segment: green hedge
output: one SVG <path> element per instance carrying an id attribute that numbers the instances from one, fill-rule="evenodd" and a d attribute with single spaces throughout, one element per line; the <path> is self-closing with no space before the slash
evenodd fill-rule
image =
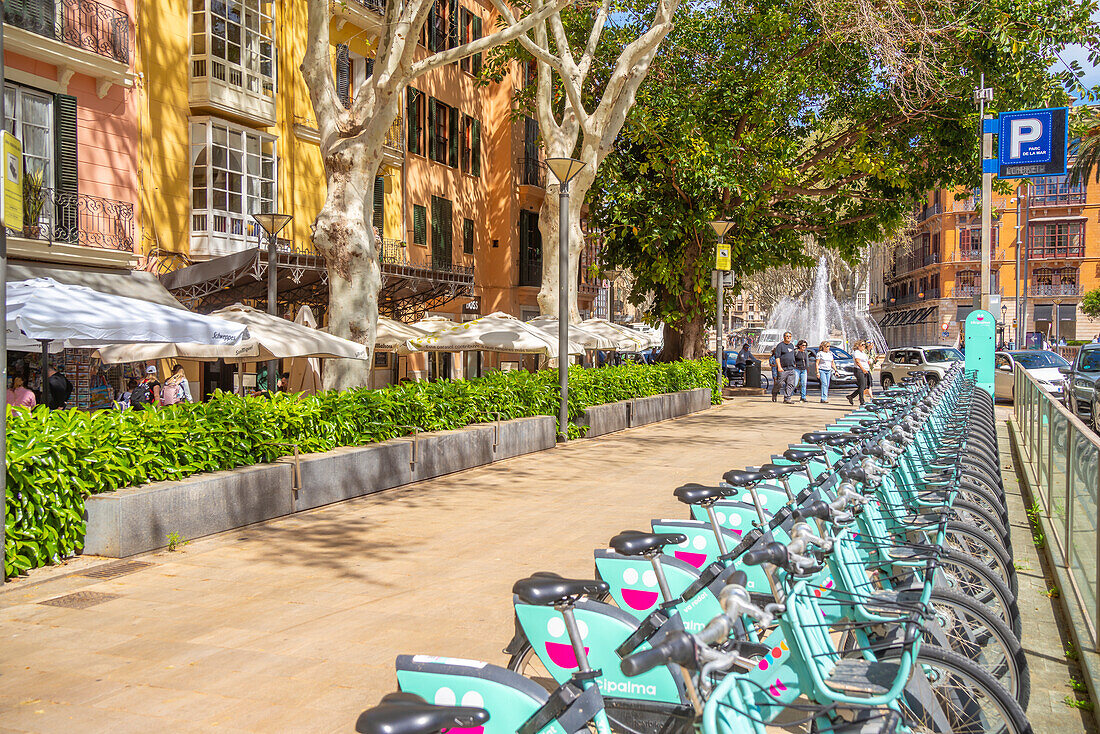
<path id="1" fill-rule="evenodd" d="M 271 398 L 252 398 L 220 393 L 208 402 L 147 411 L 81 411 L 9 410 L 7 435 L 8 497 L 4 572 L 9 576 L 71 556 L 84 545 L 84 497 L 130 486 L 271 461 L 287 453 L 285 444 L 296 444 L 306 453 L 377 442 L 409 433 L 409 425 L 424 431 L 451 430 L 479 422 L 558 414 L 557 371 L 495 373 L 473 380 L 406 383 L 381 390 L 362 389 L 311 395 L 278 394 Z M 714 385 L 717 363 L 712 359 L 656 365 L 628 365 L 598 369 L 570 368 L 570 419 L 574 419 L 590 405 Z"/>

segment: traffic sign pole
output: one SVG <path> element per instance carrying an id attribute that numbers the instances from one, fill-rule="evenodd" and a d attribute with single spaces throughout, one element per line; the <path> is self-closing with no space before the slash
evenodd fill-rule
<path id="1" fill-rule="evenodd" d="M 987 101 L 992 101 L 993 90 L 984 87 L 984 72 L 980 78 L 980 87 L 975 93 L 979 107 L 979 115 L 982 169 L 981 254 L 980 308 L 990 312 L 991 276 L 991 263 L 992 185 L 993 173 L 985 162 L 993 157 L 993 134 L 987 131 L 985 105 Z"/>

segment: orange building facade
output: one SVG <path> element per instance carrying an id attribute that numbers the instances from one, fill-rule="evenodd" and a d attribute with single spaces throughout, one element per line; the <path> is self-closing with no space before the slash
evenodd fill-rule
<path id="1" fill-rule="evenodd" d="M 1015 187 L 1009 194 L 993 194 L 991 293 L 1002 342 L 1023 345 L 1026 333 L 1037 333 L 1050 342 L 1082 340 L 1090 341 L 1100 333 L 1100 322 L 1083 315 L 1079 307 L 1084 294 L 1100 286 L 1100 186 L 1095 183 L 1070 185 L 1066 176 L 1009 182 Z M 911 250 L 873 268 L 870 308 L 890 346 L 954 343 L 960 336 L 960 328 L 981 290 L 981 216 L 975 192 L 942 190 L 929 193 L 917 216 L 919 223 Z M 1017 303 L 1027 311 L 1023 322 L 1017 318 Z"/>

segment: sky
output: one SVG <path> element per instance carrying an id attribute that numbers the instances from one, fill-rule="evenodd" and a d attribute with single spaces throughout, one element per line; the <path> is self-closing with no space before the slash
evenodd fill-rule
<path id="1" fill-rule="evenodd" d="M 1083 76 L 1082 80 L 1085 85 L 1090 88 L 1100 84 L 1100 67 L 1095 67 L 1089 62 L 1086 49 L 1077 45 L 1071 45 L 1064 48 L 1060 55 L 1061 59 L 1068 64 L 1075 60 L 1079 63 Z M 1057 63 L 1052 67 L 1051 71 L 1063 71 L 1066 67 L 1061 63 Z M 1092 20 L 1100 24 L 1100 7 L 1092 16 Z"/>

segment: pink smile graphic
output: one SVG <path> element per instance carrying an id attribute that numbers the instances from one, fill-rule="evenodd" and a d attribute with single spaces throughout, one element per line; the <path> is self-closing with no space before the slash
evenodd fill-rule
<path id="1" fill-rule="evenodd" d="M 649 609 L 657 600 L 658 596 L 658 592 L 625 588 L 622 591 L 622 595 L 625 602 L 629 607 L 635 610 L 642 610 Z"/>
<path id="2" fill-rule="evenodd" d="M 706 553 L 694 553 L 682 551 L 675 551 L 674 555 L 678 559 L 684 561 L 697 568 L 700 568 L 706 561 Z"/>
<path id="3" fill-rule="evenodd" d="M 462 728 L 453 728 L 445 730 L 447 734 L 483 734 L 484 726 L 476 726 L 478 727 Z"/>
<path id="4" fill-rule="evenodd" d="M 564 643 L 546 642 L 545 647 L 550 661 L 559 667 L 565 669 L 570 669 L 580 667 L 571 644 Z M 585 646 L 585 653 L 588 654 L 589 648 Z"/>

